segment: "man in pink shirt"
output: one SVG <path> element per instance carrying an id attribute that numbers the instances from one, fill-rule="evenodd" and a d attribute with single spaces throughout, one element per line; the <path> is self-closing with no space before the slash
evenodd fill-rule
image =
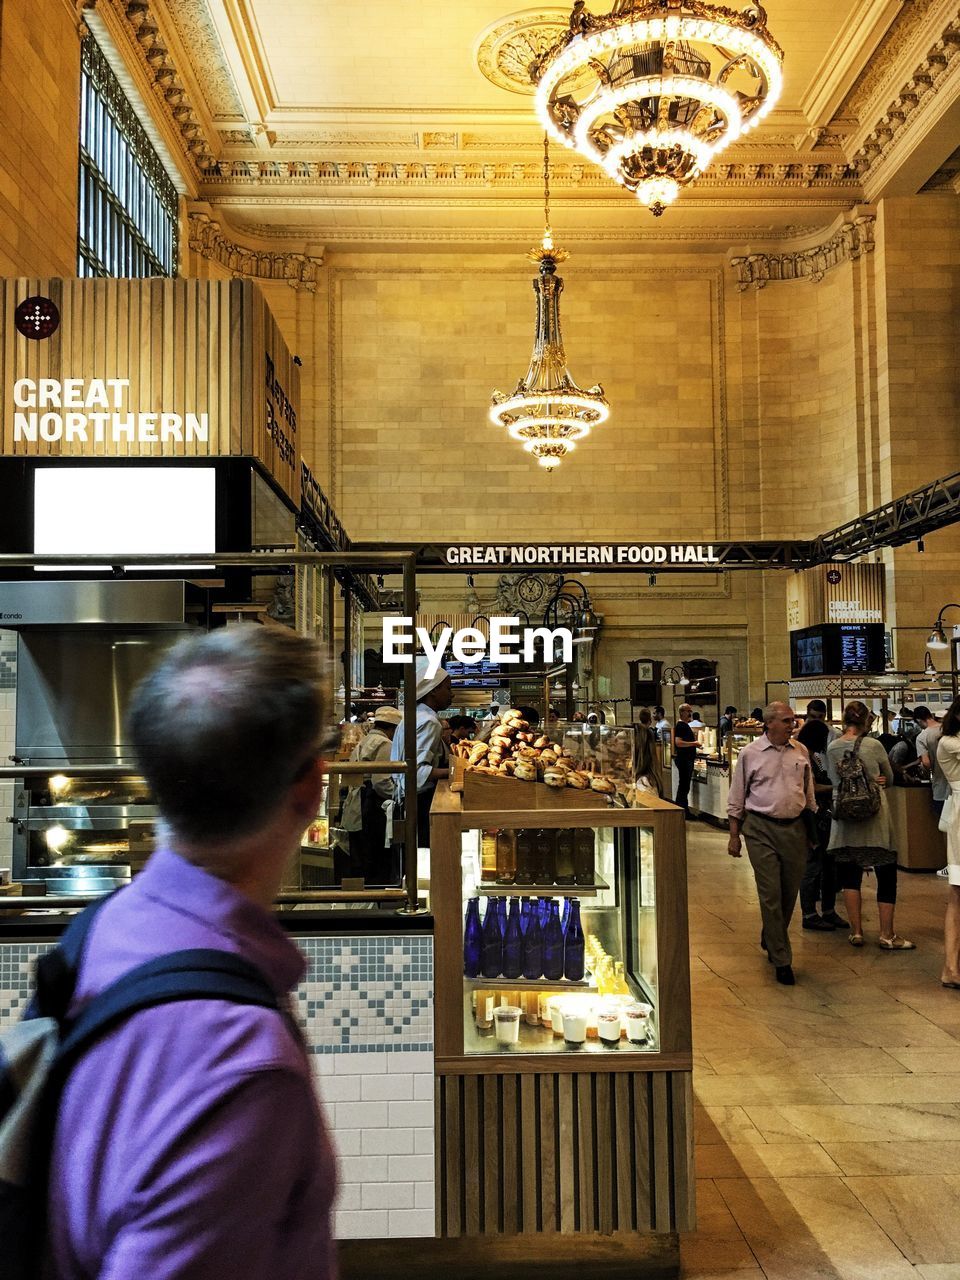
<path id="1" fill-rule="evenodd" d="M 795 985 L 788 930 L 805 868 L 809 839 L 804 810 L 817 811 L 811 763 L 805 748 L 791 737 L 797 720 L 790 705 L 775 701 L 764 710 L 765 733 L 741 750 L 728 798 L 729 836 L 728 852 L 732 857 L 741 857 L 741 830 L 755 876 L 762 921 L 761 945 L 776 968 L 776 980 L 783 985 Z"/>
<path id="2" fill-rule="evenodd" d="M 313 1092 L 308 1054 L 293 1018 L 273 1009 L 201 998 L 140 1010 L 98 1041 L 75 1066 L 62 1096 L 54 1142 L 49 1199 L 50 1258 L 44 1275 L 57 1280 L 330 1280 L 337 1274 L 329 1221 L 336 1180 L 333 1154 Z M 163 818 L 158 848 L 138 877 L 99 911 L 86 943 L 72 1012 L 144 961 L 183 949 L 211 948 L 239 954 L 258 968 L 285 1008 L 306 964 L 271 912 L 286 864 L 317 811 L 322 789 L 321 743 L 327 729 L 317 646 L 289 631 L 250 625 L 221 630 L 177 646 L 135 692 L 131 718 L 134 748 Z"/>

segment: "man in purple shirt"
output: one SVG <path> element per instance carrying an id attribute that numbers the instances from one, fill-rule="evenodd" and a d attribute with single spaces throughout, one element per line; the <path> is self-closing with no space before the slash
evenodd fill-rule
<path id="1" fill-rule="evenodd" d="M 816 804 L 811 764 L 806 749 L 791 737 L 797 720 L 791 707 L 784 702 L 773 702 L 763 712 L 765 733 L 741 750 L 728 796 L 729 836 L 728 851 L 732 857 L 741 857 L 741 829 L 746 839 L 748 853 L 755 877 L 762 920 L 761 945 L 776 968 L 776 980 L 783 985 L 795 985 L 788 931 L 803 875 L 810 841 L 804 813 L 808 809 L 815 816 Z"/>
<path id="2" fill-rule="evenodd" d="M 329 1227 L 336 1165 L 312 1088 L 309 1056 L 293 1021 L 274 1010 L 205 999 L 163 1005 L 138 1012 L 96 1044 L 73 1070 L 62 1098 L 54 1143 L 49 1202 L 49 1278 L 69 1280 L 332 1280 L 337 1270 Z M 130 715 L 134 746 L 163 818 L 158 849 L 134 883 L 107 903 L 95 920 L 80 971 L 75 1010 L 141 962 L 184 948 L 214 948 L 236 953 L 256 965 L 285 1005 L 306 964 L 270 911 L 286 864 L 317 810 L 322 788 L 320 745 L 326 728 L 317 646 L 285 630 L 248 625 L 221 630 L 177 646 L 137 690 Z"/>

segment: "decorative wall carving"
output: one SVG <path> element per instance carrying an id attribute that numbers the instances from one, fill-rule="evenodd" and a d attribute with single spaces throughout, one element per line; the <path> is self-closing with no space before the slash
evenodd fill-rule
<path id="1" fill-rule="evenodd" d="M 193 70 L 211 116 L 218 122 L 243 122 L 246 116 L 218 33 L 212 18 L 207 0 L 164 0 L 166 11 L 170 14 L 184 47 L 189 51 Z"/>
<path id="2" fill-rule="evenodd" d="M 206 259 L 214 261 L 227 268 L 234 276 L 285 281 L 295 288 L 315 292 L 324 265 L 322 256 L 254 249 L 239 244 L 225 235 L 220 224 L 201 211 L 191 211 L 188 215 L 188 241 L 190 249 Z"/>
<path id="3" fill-rule="evenodd" d="M 826 271 L 842 262 L 858 258 L 874 249 L 875 214 L 866 213 L 857 216 L 842 225 L 833 236 L 820 245 L 790 253 L 779 254 L 757 253 L 731 257 L 730 264 L 736 274 L 738 287 L 741 291 L 749 287 L 762 288 L 769 282 L 800 279 L 821 280 Z"/>
<path id="4" fill-rule="evenodd" d="M 899 62 L 915 35 L 918 27 L 931 11 L 935 9 L 940 0 L 911 0 L 894 21 L 842 105 L 839 115 L 853 116 L 862 122 L 870 112 L 870 106 L 875 96 L 881 94 L 886 83 L 895 73 Z"/>
<path id="5" fill-rule="evenodd" d="M 536 89 L 529 71 L 531 64 L 569 30 L 569 12 L 557 9 L 522 13 L 499 22 L 484 35 L 477 50 L 477 61 L 481 73 L 497 87 L 516 93 L 532 96 Z"/>

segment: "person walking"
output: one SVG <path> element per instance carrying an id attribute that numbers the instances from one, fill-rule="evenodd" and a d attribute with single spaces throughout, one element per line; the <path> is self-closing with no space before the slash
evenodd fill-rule
<path id="1" fill-rule="evenodd" d="M 678 713 L 679 718 L 673 729 L 674 760 L 678 775 L 678 782 L 675 803 L 684 810 L 685 817 L 689 819 L 689 792 L 696 763 L 697 737 L 690 724 L 693 714 L 693 708 L 688 704 L 682 704 Z"/>
<path id="2" fill-rule="evenodd" d="M 944 963 L 941 975 L 942 986 L 960 989 L 960 698 L 952 703 L 943 720 L 941 732 L 936 749 L 937 764 L 950 790 L 941 815 L 941 829 L 945 829 L 947 836 L 947 861 L 948 894 L 944 926 Z"/>
<path id="3" fill-rule="evenodd" d="M 755 877 L 762 922 L 761 945 L 775 969 L 777 981 L 783 985 L 795 985 L 791 947 L 788 930 L 806 865 L 809 837 L 804 812 L 816 813 L 816 804 L 812 768 L 806 748 L 790 738 L 797 720 L 790 705 L 776 701 L 761 711 L 766 731 L 741 750 L 728 797 L 729 834 L 728 853 L 733 857 L 741 857 L 741 832 L 745 842 Z"/>
<path id="4" fill-rule="evenodd" d="M 809 846 L 806 865 L 799 893 L 803 928 L 809 930 L 831 931 L 837 928 L 847 928 L 848 924 L 835 910 L 837 892 L 835 862 L 828 849 L 831 826 L 831 806 L 833 788 L 826 766 L 826 750 L 829 740 L 828 726 L 821 720 L 807 720 L 795 737 L 808 752 L 812 768 L 817 810 L 812 832 L 816 834 L 816 841 Z M 819 901 L 821 910 L 816 910 Z"/>
<path id="5" fill-rule="evenodd" d="M 74 1066 L 62 1094 L 53 1141 L 47 1213 L 48 1261 L 44 1280 L 224 1280 L 336 1280 L 330 1213 L 336 1189 L 335 1159 L 314 1091 L 309 1055 L 294 1019 L 283 1011 L 307 964 L 271 910 L 287 864 L 318 809 L 325 781 L 321 749 L 331 730 L 321 685 L 321 654 L 315 643 L 287 629 L 249 626 L 226 628 L 183 642 L 167 653 L 134 692 L 130 720 L 134 752 L 160 812 L 158 846 L 141 873 L 100 908 L 87 938 L 70 1015 L 74 1016 L 128 971 L 173 952 L 199 948 L 235 953 L 255 966 L 279 999 L 280 1009 L 236 1004 L 216 997 L 164 1004 L 137 1011 L 101 1037 Z"/>
<path id="6" fill-rule="evenodd" d="M 852 701 L 845 708 L 843 717 L 844 733 L 827 746 L 827 767 L 834 790 L 834 818 L 828 851 L 834 855 L 850 928 L 849 942 L 856 947 L 864 946 L 861 888 L 864 870 L 872 868 L 875 874 L 879 922 L 879 945 L 882 950 L 915 950 L 915 944 L 895 934 L 894 917 L 897 894 L 897 855 L 885 787 L 893 784 L 894 776 L 886 751 L 879 742 L 866 736 L 873 721 L 873 714 L 862 701 Z M 853 820 L 843 817 L 836 804 L 841 780 L 840 764 L 858 753 L 867 777 L 880 787 L 880 807 L 872 817 Z"/>

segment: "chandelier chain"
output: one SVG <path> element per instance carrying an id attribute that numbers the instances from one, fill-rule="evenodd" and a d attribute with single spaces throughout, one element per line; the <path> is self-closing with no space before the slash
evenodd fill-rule
<path id="1" fill-rule="evenodd" d="M 544 184 L 544 209 L 545 231 L 546 236 L 549 236 L 551 231 L 550 218 L 550 183 L 549 160 L 549 137 L 545 130 L 544 135 L 544 162 L 543 166 Z"/>

